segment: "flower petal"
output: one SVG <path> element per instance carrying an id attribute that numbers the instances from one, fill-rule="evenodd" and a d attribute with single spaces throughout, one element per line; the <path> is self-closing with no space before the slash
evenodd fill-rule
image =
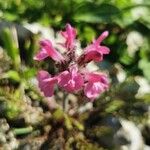
<path id="1" fill-rule="evenodd" d="M 54 91 L 54 86 L 57 82 L 57 78 L 54 77 L 53 79 L 50 74 L 47 72 L 42 70 L 38 72 L 37 78 L 39 83 L 39 87 L 46 97 L 51 97 L 53 95 Z"/>
<path id="2" fill-rule="evenodd" d="M 104 31 L 98 38 L 96 41 L 97 44 L 98 42 L 98 46 L 109 34 L 109 32 L 108 31 Z"/>
<path id="3" fill-rule="evenodd" d="M 77 72 L 78 71 L 76 66 L 71 66 L 73 67 L 69 68 L 69 71 L 65 71 L 60 74 L 59 77 L 59 83 L 58 81 L 59 86 L 65 89 L 66 91 L 71 92 L 77 91 L 81 89 L 83 85 L 84 81 L 83 80 L 82 75 Z"/>
<path id="4" fill-rule="evenodd" d="M 85 79 L 87 82 L 85 86 L 84 91 L 85 94 L 89 99 L 94 100 L 96 97 L 107 89 L 108 89 L 109 85 L 108 79 L 106 75 L 102 74 L 94 73 L 90 73 L 86 75 L 85 74 Z"/>
<path id="5" fill-rule="evenodd" d="M 95 83 L 90 82 L 86 84 L 84 90 L 84 92 L 87 98 L 91 99 L 92 101 L 100 95 L 104 90 L 100 82 L 93 82 Z"/>
<path id="6" fill-rule="evenodd" d="M 108 47 L 104 46 L 102 46 L 100 45 L 103 40 L 108 36 L 108 31 L 106 31 L 102 33 L 103 34 L 99 36 L 97 40 L 93 41 L 93 43 L 89 45 L 84 49 L 85 53 L 83 55 L 85 56 L 81 63 L 82 64 L 89 62 L 93 60 L 97 62 L 102 61 L 103 59 L 103 55 L 105 54 L 109 54 L 110 50 Z"/>
<path id="7" fill-rule="evenodd" d="M 98 53 L 105 54 L 109 54 L 110 53 L 110 49 L 108 47 L 104 46 L 101 46 L 96 50 L 100 52 Z"/>
<path id="8" fill-rule="evenodd" d="M 50 57 L 54 60 L 60 62 L 60 61 L 64 61 L 64 59 L 62 55 L 54 48 L 51 42 L 52 41 L 46 40 L 42 40 L 41 42 L 40 40 L 40 45 L 41 49 L 39 53 L 34 57 L 35 60 L 39 60 L 39 61 L 44 59 L 48 57 Z"/>
<path id="9" fill-rule="evenodd" d="M 65 39 L 65 43 L 61 44 L 64 46 L 69 50 L 72 50 L 73 49 L 75 45 L 74 40 L 75 42 L 76 35 L 77 33 L 75 28 L 74 28 L 69 24 L 67 24 L 66 27 L 66 31 L 60 33 L 62 34 L 62 35 Z"/>
<path id="10" fill-rule="evenodd" d="M 53 60 L 58 61 L 63 61 L 64 59 L 62 55 L 54 48 L 51 42 L 52 41 L 46 40 L 44 40 L 40 42 L 41 47 L 43 47 L 47 53 L 49 57 L 51 57 Z"/>
<path id="11" fill-rule="evenodd" d="M 48 57 L 48 55 L 46 51 L 44 50 L 46 49 L 41 49 L 41 51 L 35 55 L 33 59 L 39 61 L 40 61 Z"/>
<path id="12" fill-rule="evenodd" d="M 102 61 L 103 57 L 104 56 L 100 53 L 96 51 L 92 51 L 85 54 L 84 62 L 87 63 L 93 60 L 96 62 Z"/>

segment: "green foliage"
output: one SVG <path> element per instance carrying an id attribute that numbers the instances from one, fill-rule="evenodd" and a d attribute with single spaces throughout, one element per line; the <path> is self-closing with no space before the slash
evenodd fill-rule
<path id="1" fill-rule="evenodd" d="M 10 31 L 8 28 L 7 30 L 7 28 L 3 30 L 3 33 L 2 38 L 4 43 L 4 47 L 6 50 L 9 57 L 11 58 L 16 69 L 18 69 L 19 65 L 20 65 L 20 61 L 19 50 L 17 46 L 18 45 L 17 41 L 18 43 L 17 39 L 17 35 L 15 27 Z"/>
<path id="2" fill-rule="evenodd" d="M 54 113 L 53 112 L 53 117 L 56 122 L 59 122 L 64 121 L 65 128 L 68 130 L 73 130 L 73 127 L 77 128 L 78 130 L 83 131 L 84 130 L 84 126 L 76 119 L 74 119 L 74 118 L 69 116 L 68 114 L 64 113 L 62 109 L 56 109 Z"/>
<path id="3" fill-rule="evenodd" d="M 105 111 L 106 113 L 110 113 L 110 114 L 114 112 L 117 112 L 119 109 L 120 111 L 120 109 L 124 104 L 125 103 L 121 100 L 114 100 L 109 103 L 108 104 L 106 107 Z"/>
<path id="4" fill-rule="evenodd" d="M 109 22 L 112 22 L 113 18 L 114 20 L 116 16 L 120 14 L 120 10 L 116 7 L 114 5 L 102 3 L 102 4 L 93 5 L 91 1 L 91 3 L 89 2 L 90 3 L 86 3 L 80 7 L 79 7 L 77 12 L 74 17 L 75 21 L 79 22 L 80 21 L 86 22 L 89 23 L 94 23 L 107 22 L 105 23 Z"/>
<path id="5" fill-rule="evenodd" d="M 8 102 L 7 105 L 6 109 L 7 108 L 5 111 L 6 111 L 6 117 L 9 117 L 7 118 L 12 119 L 17 118 L 20 112 L 20 109 L 19 109 L 17 104 L 13 102 Z"/>
<path id="6" fill-rule="evenodd" d="M 150 81 L 150 68 L 149 70 L 150 66 L 150 61 L 146 60 L 147 59 L 142 59 L 139 63 L 139 67 L 142 71 L 143 69 L 143 73 L 146 78 Z"/>
<path id="7" fill-rule="evenodd" d="M 5 79 L 3 78 L 8 79 L 9 79 L 13 80 L 17 82 L 20 82 L 21 80 L 21 79 L 17 71 L 11 70 L 7 72 L 2 75 L 1 79 Z"/>

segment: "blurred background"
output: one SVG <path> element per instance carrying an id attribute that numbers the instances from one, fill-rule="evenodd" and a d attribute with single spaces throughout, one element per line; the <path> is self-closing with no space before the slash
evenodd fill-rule
<path id="1" fill-rule="evenodd" d="M 0 0 L 0 149 L 9 150 L 17 149 L 30 150 L 66 149 L 89 150 L 91 149 L 96 150 L 149 150 L 150 148 L 150 0 L 35 0 Z M 56 106 L 60 101 L 62 94 L 57 90 L 55 98 L 51 100 L 44 98 L 37 87 L 36 74 L 39 69 L 44 68 L 52 72 L 54 71 L 53 62 L 49 60 L 38 63 L 33 60 L 33 56 L 39 49 L 39 40 L 43 38 L 47 38 L 53 41 L 58 38 L 57 32 L 64 29 L 67 22 L 76 28 L 78 32 L 79 46 L 84 47 L 105 30 L 109 31 L 109 36 L 104 42 L 111 50 L 110 54 L 104 57 L 104 61 L 92 66 L 106 72 L 109 76 L 111 84 L 109 91 L 100 96 L 94 103 L 87 102 L 80 107 L 77 96 L 71 94 L 67 96 L 70 101 L 70 107 L 76 105 L 80 111 L 75 115 L 69 115 Z"/>

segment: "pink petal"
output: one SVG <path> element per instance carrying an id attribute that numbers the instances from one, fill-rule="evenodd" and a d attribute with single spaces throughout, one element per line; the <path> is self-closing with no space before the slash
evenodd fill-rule
<path id="1" fill-rule="evenodd" d="M 63 61 L 64 59 L 62 55 L 54 48 L 51 42 L 52 41 L 46 40 L 44 40 L 40 42 L 41 47 L 43 47 L 46 51 L 49 57 L 51 57 L 53 60 L 58 61 Z"/>
<path id="2" fill-rule="evenodd" d="M 39 83 L 39 87 L 46 97 L 51 97 L 53 95 L 54 91 L 54 86 L 57 82 L 57 78 L 54 77 L 53 79 L 51 76 L 48 72 L 41 70 L 43 71 L 39 71 L 37 77 Z"/>
<path id="3" fill-rule="evenodd" d="M 84 59 L 84 63 L 86 63 L 92 61 L 92 60 L 96 62 L 99 62 L 103 60 L 103 54 L 109 54 L 110 50 L 110 49 L 105 46 L 101 46 L 97 47 L 97 48 L 93 46 L 90 46 L 86 48 L 85 56 Z"/>
<path id="4" fill-rule="evenodd" d="M 75 29 L 69 24 L 67 24 L 66 27 L 66 31 L 60 33 L 62 34 L 62 35 L 65 39 L 65 43 L 62 43 L 62 45 L 66 45 L 65 46 L 68 50 L 72 50 L 74 48 L 75 44 L 74 42 L 76 37 L 76 32 L 77 34 L 76 30 L 77 29 Z"/>
<path id="5" fill-rule="evenodd" d="M 44 50 L 46 49 L 41 49 L 41 51 L 35 55 L 33 59 L 39 61 L 40 61 L 48 57 L 48 55 L 46 51 Z"/>
<path id="6" fill-rule="evenodd" d="M 102 33 L 97 40 L 93 41 L 93 43 L 87 46 L 84 50 L 85 51 L 84 56 L 85 56 L 81 63 L 82 64 L 89 62 L 93 60 L 97 62 L 102 61 L 103 59 L 103 55 L 105 54 L 109 54 L 110 50 L 108 47 L 104 46 L 102 46 L 100 45 L 103 40 L 108 36 L 108 31 L 106 31 Z"/>
<path id="7" fill-rule="evenodd" d="M 90 99 L 93 100 L 103 92 L 107 89 L 108 89 L 109 85 L 109 82 L 107 76 L 106 76 L 103 74 L 94 73 L 90 73 L 86 75 L 85 74 L 85 79 L 87 82 L 85 86 L 84 91 L 85 95 Z"/>
<path id="8" fill-rule="evenodd" d="M 100 82 L 93 82 L 95 83 L 90 82 L 86 84 L 84 90 L 84 94 L 85 92 L 86 97 L 92 100 L 93 100 L 99 96 L 104 90 Z"/>
<path id="9" fill-rule="evenodd" d="M 78 69 L 77 65 L 74 65 L 70 67 L 69 70 L 72 77 L 75 77 L 77 75 Z"/>
<path id="10" fill-rule="evenodd" d="M 96 51 L 97 47 L 96 49 L 97 46 L 95 44 L 91 44 L 89 45 L 83 50 L 87 53 L 92 51 Z"/>
<path id="11" fill-rule="evenodd" d="M 98 46 L 100 47 L 96 50 L 103 54 L 109 54 L 110 53 L 110 49 L 108 47 L 104 46 Z"/>
<path id="12" fill-rule="evenodd" d="M 108 31 L 104 31 L 98 38 L 96 41 L 96 43 L 100 44 L 109 34 L 109 32 Z"/>
<path id="13" fill-rule="evenodd" d="M 70 76 L 69 72 L 66 74 L 62 73 L 60 76 L 60 80 L 61 79 L 59 83 L 58 83 L 60 87 L 64 88 L 66 91 L 70 92 L 74 92 L 75 84 L 74 80 L 71 80 L 71 76 Z"/>
<path id="14" fill-rule="evenodd" d="M 60 74 L 59 77 L 59 83 L 58 81 L 59 86 L 65 89 L 66 91 L 71 92 L 77 91 L 81 89 L 83 85 L 83 79 L 81 75 L 82 74 L 77 73 L 78 70 L 77 69 L 75 66 L 73 66 L 68 70 L 70 71 L 65 71 Z"/>
<path id="15" fill-rule="evenodd" d="M 96 51 L 92 51 L 85 54 L 84 62 L 86 63 L 89 62 L 93 60 L 97 62 L 104 60 L 103 59 L 103 55 L 100 53 Z"/>
<path id="16" fill-rule="evenodd" d="M 101 77 L 100 81 L 103 85 L 103 87 L 106 91 L 109 87 L 109 81 L 107 76 L 103 75 L 101 75 Z"/>
<path id="17" fill-rule="evenodd" d="M 78 75 L 74 78 L 75 84 L 75 89 L 76 91 L 81 89 L 84 83 L 82 75 L 78 73 Z"/>
<path id="18" fill-rule="evenodd" d="M 61 73 L 60 74 L 58 77 L 58 83 L 60 87 L 63 87 L 67 85 L 67 81 L 70 79 L 69 72 L 67 71 L 65 71 Z"/>
<path id="19" fill-rule="evenodd" d="M 40 45 L 41 49 L 39 53 L 34 57 L 35 60 L 39 60 L 39 61 L 44 59 L 48 57 L 50 57 L 54 60 L 59 62 L 64 60 L 63 56 L 53 47 L 51 41 L 47 40 L 42 40 L 41 42 L 40 40 Z"/>
<path id="20" fill-rule="evenodd" d="M 108 78 L 105 74 L 95 73 L 87 73 L 89 74 L 85 75 L 86 76 L 86 80 L 92 82 L 100 82 L 104 84 L 108 84 L 107 85 L 109 84 Z"/>

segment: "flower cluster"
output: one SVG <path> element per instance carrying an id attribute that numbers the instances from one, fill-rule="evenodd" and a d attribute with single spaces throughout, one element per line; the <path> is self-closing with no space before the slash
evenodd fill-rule
<path id="1" fill-rule="evenodd" d="M 47 40 L 42 40 L 40 43 L 40 51 L 36 54 L 37 55 L 33 58 L 38 61 L 44 60 L 45 58 L 49 57 L 55 61 L 57 65 L 58 69 L 58 73 L 54 76 L 50 75 L 48 72 L 43 70 L 39 71 L 37 77 L 41 91 L 43 92 L 45 96 L 50 97 L 52 96 L 54 92 L 54 88 L 56 84 L 61 88 L 68 92 L 77 92 L 82 90 L 83 91 L 85 96 L 92 101 L 97 97 L 103 92 L 108 89 L 109 84 L 107 76 L 105 74 L 96 72 L 90 72 L 86 69 L 85 68 L 87 64 L 88 63 L 92 61 L 99 62 L 103 60 L 103 56 L 104 54 L 108 54 L 110 51 L 108 47 L 104 46 L 101 45 L 101 43 L 108 35 L 108 31 L 103 32 L 98 38 L 99 39 L 95 40 L 83 50 L 83 53 L 79 56 L 77 56 L 76 51 L 76 36 L 77 32 L 75 28 L 74 28 L 69 24 L 66 25 L 66 30 L 60 32 L 63 38 L 64 38 L 64 42 L 58 44 L 61 45 L 66 50 L 64 54 L 62 54 L 55 48 L 54 47 L 51 41 Z"/>

